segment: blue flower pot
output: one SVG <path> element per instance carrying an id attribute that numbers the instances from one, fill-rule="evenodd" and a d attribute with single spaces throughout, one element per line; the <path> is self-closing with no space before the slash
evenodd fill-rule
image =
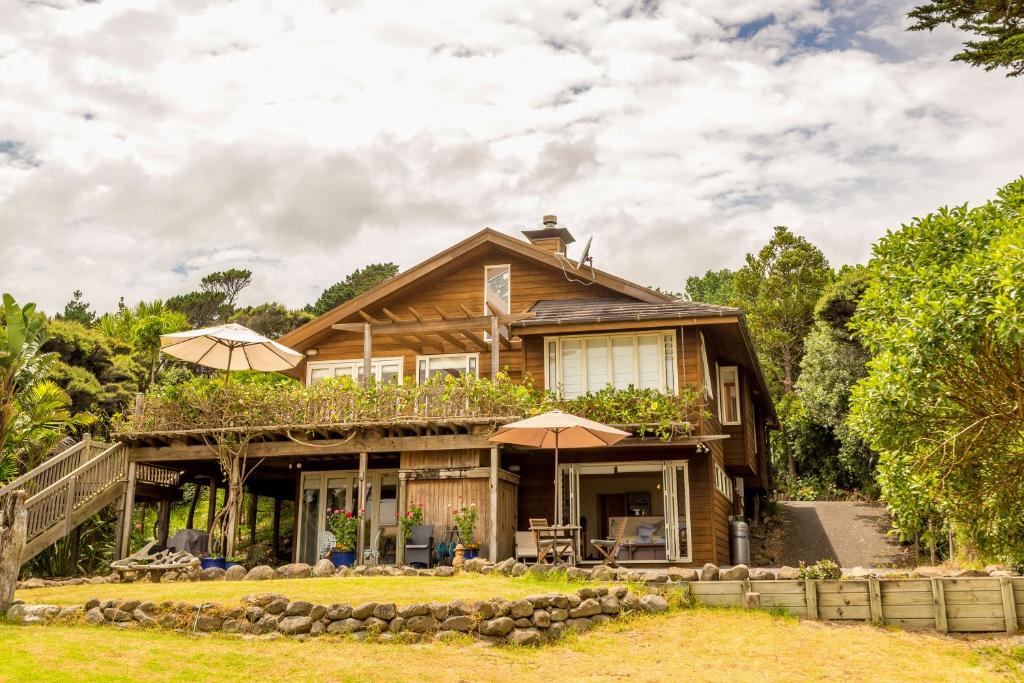
<path id="1" fill-rule="evenodd" d="M 201 568 L 203 569 L 214 568 L 226 569 L 224 558 L 200 558 Z"/>
<path id="2" fill-rule="evenodd" d="M 467 560 L 474 559 L 476 556 L 476 550 L 469 548 L 464 548 L 464 559 Z"/>
<path id="3" fill-rule="evenodd" d="M 224 564 L 224 568 L 226 569 L 230 569 L 232 567 L 241 565 L 241 563 L 228 561 L 225 560 Z"/>
<path id="4" fill-rule="evenodd" d="M 356 559 L 356 555 L 355 551 L 332 551 L 330 558 L 336 568 L 343 566 L 354 566 Z"/>

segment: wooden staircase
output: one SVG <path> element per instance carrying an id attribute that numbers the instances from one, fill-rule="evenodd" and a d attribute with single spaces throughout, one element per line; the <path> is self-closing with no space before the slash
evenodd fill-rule
<path id="1" fill-rule="evenodd" d="M 68 535 L 73 529 L 124 495 L 129 465 L 128 450 L 123 444 L 109 444 L 93 440 L 87 435 L 83 440 L 0 489 L 0 502 L 13 491 L 24 488 L 30 494 L 26 506 L 28 517 L 26 543 L 20 562 L 25 563 L 44 549 Z M 136 466 L 136 480 L 163 486 L 178 486 L 179 472 L 164 468 L 141 464 Z"/>

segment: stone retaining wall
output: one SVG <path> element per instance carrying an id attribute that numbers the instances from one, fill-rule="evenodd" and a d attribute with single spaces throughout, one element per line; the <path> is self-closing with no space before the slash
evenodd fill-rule
<path id="1" fill-rule="evenodd" d="M 538 645 L 558 639 L 568 632 L 584 633 L 597 625 L 632 612 L 667 612 L 667 599 L 657 594 L 638 596 L 622 585 L 607 587 L 588 587 L 571 594 L 546 593 L 515 600 L 494 599 L 483 601 L 457 600 L 448 603 L 436 602 L 399 606 L 393 603 L 338 604 L 321 605 L 303 601 L 289 601 L 285 596 L 273 593 L 259 593 L 242 598 L 243 607 L 228 608 L 207 604 L 200 607 L 180 602 L 163 603 L 93 599 L 83 605 L 69 607 L 17 604 L 8 610 L 7 619 L 22 624 L 82 621 L 121 628 L 138 627 L 164 628 L 182 632 L 227 633 L 253 637 L 294 637 L 300 640 L 327 634 L 345 635 L 358 640 L 420 642 L 431 639 L 446 640 L 463 637 L 492 644 Z"/>

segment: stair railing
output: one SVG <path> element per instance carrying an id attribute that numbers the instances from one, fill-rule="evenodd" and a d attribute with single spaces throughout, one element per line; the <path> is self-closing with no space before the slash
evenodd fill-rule
<path id="1" fill-rule="evenodd" d="M 93 441 L 90 435 L 86 434 L 81 441 L 55 456 L 6 485 L 0 488 L 0 501 L 13 490 L 23 489 L 27 491 L 30 496 L 41 492 L 62 479 L 75 470 L 107 449 L 109 445 L 101 441 Z"/>

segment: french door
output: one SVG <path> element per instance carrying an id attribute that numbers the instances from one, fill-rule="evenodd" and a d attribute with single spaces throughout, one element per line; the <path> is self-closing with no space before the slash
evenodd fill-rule
<path id="1" fill-rule="evenodd" d="M 319 559 L 321 535 L 326 529 L 327 511 L 339 510 L 355 515 L 359 514 L 359 482 L 358 471 L 304 472 L 301 476 L 299 512 L 298 556 L 297 561 L 313 564 Z M 380 538 L 394 536 L 397 525 L 397 494 L 398 482 L 397 471 L 371 471 L 366 473 L 366 486 L 364 506 L 364 536 L 366 545 L 379 551 L 381 547 Z"/>
<path id="2" fill-rule="evenodd" d="M 610 463 L 578 463 L 561 465 L 556 484 L 556 499 L 561 502 L 557 523 L 582 526 L 583 521 L 589 522 L 588 539 L 599 538 L 601 525 L 599 499 L 606 492 L 612 492 L 613 496 L 627 493 L 621 489 L 624 481 L 646 481 L 646 489 L 632 499 L 641 501 L 632 509 L 624 509 L 622 514 L 653 519 L 664 518 L 664 552 L 657 551 L 658 558 L 640 557 L 629 559 L 633 551 L 620 552 L 619 561 L 670 562 L 690 562 L 692 555 L 689 497 L 688 462 L 684 461 Z M 638 484 L 626 484 L 636 489 L 644 488 Z M 588 549 L 581 547 L 581 552 L 585 555 Z"/>

